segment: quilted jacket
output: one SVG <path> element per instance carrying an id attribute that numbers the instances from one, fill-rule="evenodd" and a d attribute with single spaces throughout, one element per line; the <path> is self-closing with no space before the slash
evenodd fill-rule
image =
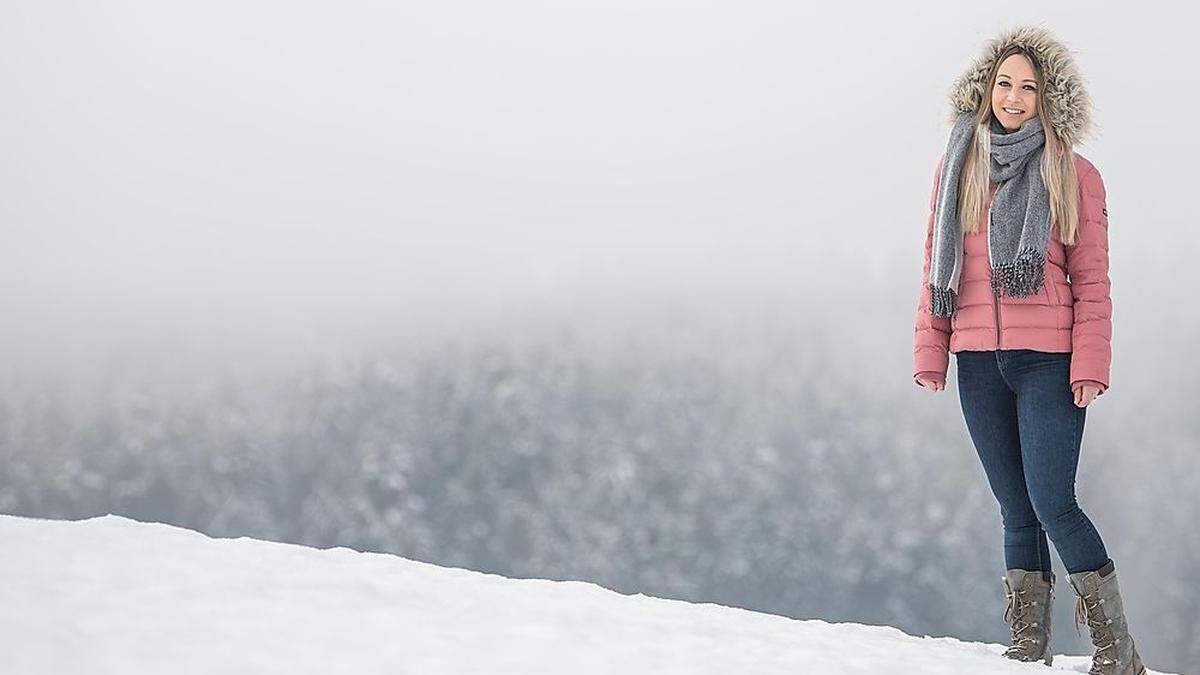
<path id="1" fill-rule="evenodd" d="M 928 287 L 936 195 L 942 163 L 939 159 L 932 191 L 924 247 L 924 263 L 915 323 L 913 378 L 945 382 L 950 354 L 966 350 L 1027 349 L 1049 352 L 1070 352 L 1070 388 L 1087 383 L 1107 391 L 1110 378 L 1112 323 L 1111 283 L 1109 278 L 1108 227 L 1105 186 L 1097 168 L 1076 152 L 1074 156 L 1079 186 L 1079 227 L 1074 245 L 1064 245 L 1054 224 L 1045 263 L 1045 285 L 1040 293 L 1024 297 L 998 296 L 991 291 L 987 238 L 987 213 L 998 184 L 993 182 L 977 233 L 964 236 L 964 259 L 958 292 L 958 308 L 953 317 L 932 317 Z"/>

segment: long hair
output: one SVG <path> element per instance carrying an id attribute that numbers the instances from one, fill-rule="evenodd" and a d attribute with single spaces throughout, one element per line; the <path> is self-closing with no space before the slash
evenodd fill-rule
<path id="1" fill-rule="evenodd" d="M 1029 60 L 1035 73 L 1038 88 L 1036 109 L 1044 130 L 1045 144 L 1040 167 L 1042 178 L 1047 190 L 1052 223 L 1057 223 L 1060 238 L 1064 244 L 1074 244 L 1078 226 L 1078 182 L 1073 149 L 1061 139 L 1047 119 L 1044 103 L 1044 73 L 1042 65 L 1033 54 L 1019 46 L 1013 45 L 1000 54 L 992 66 L 985 94 L 978 108 L 972 142 L 968 146 L 959 187 L 959 217 L 965 233 L 972 234 L 976 232 L 989 191 L 990 175 L 990 122 L 994 116 L 991 99 L 1001 63 L 1013 54 L 1022 54 Z"/>

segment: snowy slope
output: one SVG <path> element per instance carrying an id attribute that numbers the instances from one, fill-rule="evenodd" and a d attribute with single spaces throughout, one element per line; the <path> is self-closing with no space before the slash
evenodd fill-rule
<path id="1" fill-rule="evenodd" d="M 43 520 L 0 515 L 0 650 L 4 673 L 523 673 L 709 673 L 993 675 L 1052 672 L 1039 664 L 1018 664 L 1001 658 L 1001 645 L 962 642 L 951 638 L 911 637 L 894 628 L 797 620 L 728 607 L 620 594 L 589 583 L 514 579 L 342 548 L 324 550 L 251 539 L 215 539 L 190 530 L 109 515 L 80 521 Z M 1088 658 L 1057 656 L 1054 671 L 1086 672 Z"/>

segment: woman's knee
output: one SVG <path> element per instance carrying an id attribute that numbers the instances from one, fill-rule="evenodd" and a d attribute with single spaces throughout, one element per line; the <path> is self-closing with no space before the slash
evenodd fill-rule
<path id="1" fill-rule="evenodd" d="M 1041 524 L 1034 509 L 1026 503 L 1024 506 L 1012 506 L 1002 509 L 1002 520 L 1004 529 L 1013 532 L 1020 532 L 1035 529 L 1041 526 Z"/>
<path id="2" fill-rule="evenodd" d="M 1057 501 L 1046 503 L 1035 501 L 1034 507 L 1038 520 L 1052 539 L 1070 534 L 1080 527 L 1086 524 L 1087 520 L 1077 500 L 1073 497 L 1066 501 Z"/>

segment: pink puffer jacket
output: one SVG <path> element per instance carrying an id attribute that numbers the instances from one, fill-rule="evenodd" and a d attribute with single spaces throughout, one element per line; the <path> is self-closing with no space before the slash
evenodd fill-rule
<path id="1" fill-rule="evenodd" d="M 942 164 L 940 159 L 936 170 L 925 240 L 923 273 L 915 324 L 914 377 L 945 383 L 950 353 L 968 350 L 1027 349 L 1049 352 L 1071 352 L 1070 387 L 1089 383 L 1104 392 L 1109 386 L 1112 328 L 1108 249 L 1108 228 L 1105 188 L 1099 171 L 1078 153 L 1074 154 L 1079 184 L 1079 226 L 1075 245 L 1067 246 L 1062 243 L 1057 226 L 1053 226 L 1045 267 L 1045 285 L 1040 293 L 1025 297 L 995 296 L 991 290 L 987 238 L 987 214 L 998 183 L 993 183 L 977 233 L 965 236 L 963 266 L 959 284 L 956 316 L 932 317 L 928 286 L 936 195 Z"/>

